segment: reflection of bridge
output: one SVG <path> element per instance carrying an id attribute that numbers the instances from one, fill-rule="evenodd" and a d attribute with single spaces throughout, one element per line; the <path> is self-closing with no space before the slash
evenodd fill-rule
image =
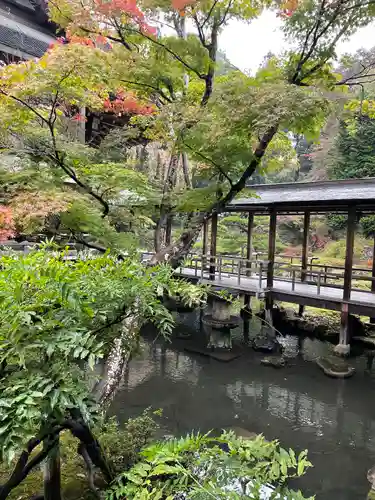
<path id="1" fill-rule="evenodd" d="M 126 377 L 112 405 L 111 413 L 116 413 L 122 421 L 138 413 L 145 407 L 163 408 L 162 426 L 167 425 L 166 432 L 180 435 L 191 432 L 191 428 L 205 432 L 212 428 L 239 426 L 255 432 L 264 432 L 267 438 L 281 437 L 283 446 L 291 446 L 299 451 L 307 447 L 314 467 L 306 477 L 306 485 L 317 494 L 317 498 L 344 500 L 363 499 L 368 489 L 365 472 L 375 463 L 375 421 L 370 396 L 373 389 L 373 378 L 362 376 L 366 361 L 355 360 L 358 374 L 347 384 L 345 380 L 326 384 L 321 382 L 326 380 L 313 363 L 303 362 L 299 356 L 284 373 L 260 367 L 258 354 L 249 349 L 234 363 L 224 369 L 220 363 L 211 362 L 207 358 L 191 355 L 185 352 L 178 341 L 174 345 L 150 340 L 142 348 L 142 354 L 131 361 Z M 319 348 L 325 346 L 317 341 L 306 338 L 302 340 L 300 351 L 303 358 L 314 359 L 320 354 Z M 302 482 L 299 487 L 305 489 Z"/>
<path id="2" fill-rule="evenodd" d="M 205 282 L 209 280 L 219 286 L 243 292 L 245 296 L 245 306 L 249 306 L 249 296 L 255 294 L 265 297 L 266 309 L 272 310 L 273 300 L 282 300 L 299 304 L 301 314 L 305 305 L 341 311 L 341 324 L 340 341 L 336 351 L 343 354 L 348 352 L 350 339 L 349 326 L 349 314 L 368 315 L 375 322 L 375 261 L 373 257 L 372 269 L 353 267 L 354 236 L 358 217 L 369 214 L 375 214 L 375 178 L 338 181 L 250 186 L 257 196 L 251 198 L 234 200 L 227 208 L 228 212 L 247 213 L 247 238 L 246 259 L 234 259 L 228 262 L 226 258 L 217 254 L 217 233 L 218 213 L 211 216 L 211 239 L 208 233 L 208 218 L 203 229 L 203 257 L 197 260 L 191 260 L 181 271 L 182 275 L 191 278 L 197 278 Z M 308 257 L 310 214 L 330 214 L 332 213 L 347 214 L 346 254 L 344 266 L 340 268 L 309 263 Z M 277 216 L 304 214 L 304 222 L 301 263 L 299 266 L 278 262 L 275 253 Z M 254 215 L 270 215 L 268 251 L 267 260 L 262 262 L 253 259 L 252 242 Z"/>

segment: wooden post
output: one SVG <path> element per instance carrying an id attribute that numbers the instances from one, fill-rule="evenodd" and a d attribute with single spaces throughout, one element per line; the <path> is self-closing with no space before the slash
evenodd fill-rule
<path id="1" fill-rule="evenodd" d="M 245 317 L 247 316 L 251 316 L 252 313 L 251 308 L 251 296 L 246 294 L 244 296 L 244 307 L 243 309 Z"/>
<path id="2" fill-rule="evenodd" d="M 301 274 L 301 280 L 303 283 L 306 279 L 306 273 L 308 262 L 308 241 L 310 221 L 310 213 L 306 211 L 304 214 L 304 225 L 303 234 L 302 251 Z"/>
<path id="3" fill-rule="evenodd" d="M 352 275 L 353 260 L 354 238 L 356 223 L 356 206 L 349 207 L 347 225 L 346 248 L 344 279 L 343 302 L 341 310 L 341 320 L 339 344 L 334 349 L 336 354 L 344 356 L 349 354 L 350 350 L 350 333 L 349 329 L 350 321 L 349 307 L 347 302 L 350 298 Z"/>
<path id="4" fill-rule="evenodd" d="M 343 297 L 344 301 L 350 299 L 351 286 L 352 276 L 353 258 L 354 242 L 355 229 L 356 225 L 356 207 L 354 206 L 349 208 L 347 225 L 346 246 L 345 266 L 344 277 L 344 288 Z"/>
<path id="5" fill-rule="evenodd" d="M 216 271 L 215 263 L 217 244 L 217 232 L 218 216 L 217 212 L 212 215 L 211 224 L 211 232 L 210 255 L 210 279 L 213 280 L 215 279 L 215 269 Z"/>
<path id="6" fill-rule="evenodd" d="M 374 242 L 373 251 L 372 270 L 372 276 L 373 280 L 371 284 L 371 290 L 374 294 L 375 292 L 375 252 L 375 234 L 374 236 Z M 375 317 L 370 317 L 370 323 L 374 324 L 375 322 Z"/>
<path id="7" fill-rule="evenodd" d="M 252 257 L 252 237 L 253 229 L 254 217 L 253 213 L 248 213 L 247 237 L 246 258 L 247 262 L 245 267 L 248 269 L 247 274 L 246 272 L 247 276 L 251 276 L 251 265 L 250 261 Z"/>
<path id="8" fill-rule="evenodd" d="M 267 288 L 272 288 L 273 286 L 274 269 L 275 255 L 276 233 L 277 213 L 275 209 L 272 209 L 270 215 L 269 235 L 268 250 L 268 256 L 267 279 Z M 266 295 L 265 307 L 266 305 L 266 314 L 268 310 L 269 311 L 271 322 L 272 318 L 273 301 L 269 292 Z"/>
<path id="9" fill-rule="evenodd" d="M 307 273 L 306 273 L 308 262 L 308 241 L 310 221 L 310 212 L 306 211 L 305 210 L 304 217 L 303 239 L 302 246 L 301 272 L 301 282 L 306 281 L 306 277 Z M 300 304 L 299 309 L 299 316 L 302 316 L 304 312 L 304 306 Z"/>
<path id="10" fill-rule="evenodd" d="M 250 326 L 250 319 L 252 315 L 251 304 L 251 299 L 250 295 L 245 294 L 244 297 L 244 305 L 242 317 L 243 317 L 243 330 L 244 340 L 246 344 L 247 344 L 249 340 Z"/>
<path id="11" fill-rule="evenodd" d="M 203 235 L 202 252 L 203 256 L 202 258 L 205 266 L 206 259 L 205 255 L 206 256 L 208 252 L 208 222 L 206 219 L 203 224 Z"/>
<path id="12" fill-rule="evenodd" d="M 276 231 L 276 227 L 277 215 L 276 210 L 272 209 L 270 216 L 269 234 L 268 253 L 268 259 L 267 282 L 267 287 L 272 287 L 273 285 L 274 266 L 275 256 Z"/>

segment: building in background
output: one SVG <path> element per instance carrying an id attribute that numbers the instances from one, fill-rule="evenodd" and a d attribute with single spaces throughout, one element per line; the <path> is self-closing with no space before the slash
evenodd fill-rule
<path id="1" fill-rule="evenodd" d="M 47 49 L 49 45 L 55 38 L 56 26 L 48 20 L 46 0 L 0 0 L 0 62 L 7 64 L 13 62 L 42 56 Z"/>

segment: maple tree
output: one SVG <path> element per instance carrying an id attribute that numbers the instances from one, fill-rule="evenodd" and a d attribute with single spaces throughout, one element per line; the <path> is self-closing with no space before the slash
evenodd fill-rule
<path id="1" fill-rule="evenodd" d="M 69 214 L 74 221 L 69 228 L 69 216 L 63 215 L 61 228 L 80 239 L 101 222 L 102 230 L 95 230 L 97 247 L 106 247 L 105 237 L 119 248 L 125 243 L 124 234 L 116 236 L 116 217 L 125 215 L 136 222 L 132 227 L 156 224 L 157 231 L 175 214 L 181 214 L 187 222 L 179 240 L 169 246 L 169 237 L 159 245 L 154 261 L 169 259 L 174 265 L 187 253 L 196 240 L 203 222 L 224 208 L 244 188 L 251 175 L 282 168 L 284 159 L 293 154 L 290 139 L 284 130 L 317 138 L 333 103 L 324 92 L 333 88 L 343 88 L 345 79 L 334 73 L 331 63 L 337 40 L 372 20 L 373 5 L 354 0 L 347 0 L 342 6 L 330 3 L 289 1 L 272 4 L 260 1 L 200 0 L 190 1 L 150 0 L 88 0 L 84 2 L 73 0 L 49 1 L 51 18 L 65 29 L 65 33 L 40 61 L 23 63 L 4 69 L 0 96 L 5 118 L 4 123 L 15 136 L 26 136 L 34 156 L 43 155 L 48 148 L 48 164 L 53 167 L 54 179 L 48 178 L 49 185 L 66 192 L 65 175 L 78 187 L 82 201 L 71 208 L 69 203 L 58 214 Z M 95 155 L 101 154 L 71 141 L 67 119 L 83 127 L 87 119 L 82 107 L 96 113 L 107 113 L 126 122 L 125 135 L 159 144 L 171 154 L 165 177 L 158 184 L 151 174 L 134 178 L 134 168 L 116 168 L 117 190 L 106 188 L 107 179 L 101 178 L 99 190 L 89 166 Z M 252 20 L 266 7 L 274 8 L 283 17 L 285 34 L 294 42 L 295 49 L 279 57 L 271 56 L 255 76 L 248 76 L 233 68 L 223 75 L 218 75 L 218 39 L 225 25 L 232 19 Z M 76 209 L 90 205 L 90 222 L 86 219 L 80 229 Z M 108 148 L 102 167 L 110 177 L 115 166 Z M 125 190 L 130 175 L 133 195 L 120 203 L 121 182 Z M 174 26 L 177 35 L 162 35 L 165 20 Z M 185 185 L 177 182 L 180 165 L 184 168 Z M 192 172 L 186 169 L 187 156 L 192 163 Z M 196 33 L 186 33 L 187 21 Z M 134 232 L 128 244 L 135 245 Z M 38 133 L 34 125 L 43 125 Z M 7 195 L 10 203 L 15 193 Z M 190 177 L 194 174 L 194 190 Z M 180 163 L 180 153 L 186 161 Z M 52 102 L 47 93 L 55 96 Z"/>
<path id="2" fill-rule="evenodd" d="M 154 261 L 168 259 L 175 265 L 189 250 L 194 243 L 204 222 L 241 192 L 252 175 L 282 168 L 293 149 L 286 131 L 317 138 L 333 103 L 325 91 L 343 87 L 347 80 L 333 71 L 332 62 L 337 41 L 373 19 L 373 4 L 357 0 L 346 0 L 343 4 L 289 1 L 272 4 L 266 1 L 199 0 L 195 1 L 145 0 L 89 0 L 82 2 L 75 0 L 49 1 L 51 18 L 65 29 L 65 38 L 60 38 L 41 60 L 11 66 L 3 71 L 0 103 L 4 108 L 5 123 L 15 136 L 26 135 L 36 157 L 48 149 L 48 162 L 53 168 L 55 179 L 50 184 L 56 184 L 56 171 L 60 189 L 65 189 L 63 179 L 67 174 L 78 187 L 83 206 L 91 205 L 91 224 L 86 219 L 80 231 L 76 210 L 64 210 L 75 220 L 70 229 L 66 215 L 62 227 L 79 239 L 101 220 L 102 230 L 95 233 L 99 248 L 107 246 L 105 240 L 113 230 L 112 246 L 115 239 L 115 218 L 121 214 L 151 228 L 154 220 L 158 231 L 173 214 L 181 215 L 187 223 L 179 239 L 169 246 L 169 237 L 159 245 Z M 102 177 L 99 190 L 88 168 L 95 155 L 102 154 L 72 143 L 67 122 L 70 118 L 82 127 L 87 119 L 82 107 L 96 113 L 108 113 L 119 119 L 126 117 L 124 136 L 156 143 L 170 152 L 170 162 L 163 179 L 157 182 L 151 173 L 132 183 L 132 192 L 138 195 L 136 205 L 134 196 L 120 203 L 121 182 L 126 190 L 127 176 L 133 176 L 134 168 L 116 168 L 117 191 L 107 190 Z M 264 8 L 274 8 L 283 18 L 285 35 L 293 41 L 295 49 L 279 57 L 271 56 L 253 77 L 232 68 L 224 75 L 218 73 L 218 41 L 221 31 L 231 19 L 252 20 Z M 108 149 L 102 167 L 108 174 L 114 168 L 111 153 Z M 176 36 L 162 33 L 165 21 L 175 27 Z M 180 165 L 184 168 L 185 184 L 177 182 Z M 192 163 L 192 173 L 186 167 L 187 156 Z M 120 235 L 117 248 L 124 244 L 124 235 Z M 195 33 L 185 32 L 188 21 Z M 35 126 L 36 122 L 44 126 L 37 134 Z M 47 93 L 55 96 L 52 102 Z"/>

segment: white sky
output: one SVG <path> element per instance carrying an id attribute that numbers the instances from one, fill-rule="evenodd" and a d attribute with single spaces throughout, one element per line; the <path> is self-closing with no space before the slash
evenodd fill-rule
<path id="1" fill-rule="evenodd" d="M 282 20 L 276 16 L 276 12 L 266 11 L 250 24 L 247 24 L 236 21 L 230 22 L 221 35 L 219 43 L 221 48 L 232 63 L 243 71 L 248 70 L 254 72 L 260 65 L 265 55 L 269 52 L 277 54 L 283 51 L 287 47 L 280 28 Z M 362 47 L 367 49 L 375 46 L 375 24 L 361 29 L 353 36 L 348 40 L 339 44 L 337 51 L 339 55 L 348 52 L 354 52 Z"/>

